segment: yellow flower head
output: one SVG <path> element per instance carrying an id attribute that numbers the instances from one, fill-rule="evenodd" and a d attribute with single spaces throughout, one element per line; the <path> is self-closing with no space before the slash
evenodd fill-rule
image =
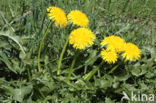
<path id="1" fill-rule="evenodd" d="M 83 27 L 87 27 L 89 23 L 89 21 L 86 15 L 87 14 L 85 14 L 82 12 L 78 10 L 72 10 L 67 16 L 68 20 L 75 25 L 77 25 Z"/>
<path id="2" fill-rule="evenodd" d="M 54 21 L 55 21 L 55 23 L 56 27 L 60 26 L 61 27 L 65 27 L 67 24 L 67 20 L 65 12 L 60 8 L 56 7 L 55 7 L 51 6 L 53 7 L 48 7 L 47 10 L 49 18 L 50 19 Z"/>
<path id="3" fill-rule="evenodd" d="M 109 63 L 110 64 L 111 63 L 115 63 L 116 62 L 118 57 L 117 58 L 117 53 L 114 51 L 106 50 L 102 49 L 101 53 L 103 60 Z"/>
<path id="4" fill-rule="evenodd" d="M 124 47 L 124 54 L 123 52 L 122 57 L 126 59 L 127 60 L 133 61 L 138 60 L 141 56 L 141 51 L 140 50 L 135 44 L 131 43 L 126 43 Z"/>
<path id="5" fill-rule="evenodd" d="M 125 43 L 125 42 L 121 37 L 117 36 L 113 36 L 115 35 L 107 37 L 101 42 L 101 44 L 102 46 L 107 45 L 107 50 L 114 50 L 118 53 L 123 51 L 123 47 Z"/>
<path id="6" fill-rule="evenodd" d="M 86 28 L 79 28 L 74 30 L 70 33 L 69 40 L 69 44 L 73 45 L 73 47 L 77 49 L 81 49 L 81 50 L 86 48 L 87 47 L 92 45 L 93 43 L 93 39 L 94 41 L 95 37 L 94 33 L 90 30 Z"/>

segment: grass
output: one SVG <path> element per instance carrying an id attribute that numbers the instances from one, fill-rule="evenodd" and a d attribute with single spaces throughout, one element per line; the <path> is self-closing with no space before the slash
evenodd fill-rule
<path id="1" fill-rule="evenodd" d="M 125 103 L 121 101 L 122 95 L 122 90 L 129 94 L 133 91 L 137 92 L 139 91 L 146 94 L 156 94 L 156 51 L 155 18 L 156 10 L 155 5 L 155 0 L 1 0 L 0 3 L 0 86 L 0 102 L 5 103 L 80 103 Z M 38 72 L 38 63 L 37 58 L 40 44 L 44 34 L 46 31 L 51 21 L 48 19 L 47 15 L 46 8 L 53 5 L 59 7 L 65 10 L 66 14 L 73 10 L 77 9 L 83 11 L 88 17 L 90 21 L 89 28 L 95 33 L 96 37 L 95 44 L 86 50 L 80 52 L 75 63 L 74 69 L 70 77 L 70 82 L 66 82 L 75 51 L 72 46 L 68 44 L 62 60 L 61 70 L 61 74 L 57 75 L 58 62 L 62 49 L 71 30 L 72 30 L 70 25 L 63 29 L 57 28 L 54 24 L 50 26 L 50 30 L 47 35 L 41 50 L 40 61 L 40 65 L 42 72 Z M 98 71 L 93 76 L 89 81 L 84 80 L 83 76 L 99 65 L 102 60 L 99 54 L 101 49 L 99 45 L 104 38 L 111 35 L 117 35 L 122 37 L 127 42 L 134 42 L 142 51 L 141 59 L 135 62 L 124 62 L 119 61 L 115 64 L 111 65 L 104 63 Z M 109 71 L 120 62 L 122 63 L 110 74 Z"/>

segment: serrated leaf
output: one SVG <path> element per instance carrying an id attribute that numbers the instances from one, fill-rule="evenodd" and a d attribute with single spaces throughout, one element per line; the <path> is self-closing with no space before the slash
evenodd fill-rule
<path id="1" fill-rule="evenodd" d="M 5 53 L 4 54 L 1 50 L 0 53 L 0 57 L 1 55 L 0 60 L 1 60 L 7 65 L 8 69 L 9 69 L 15 73 L 17 73 L 12 67 L 12 65 Z"/>
<path id="2" fill-rule="evenodd" d="M 23 53 L 25 54 L 25 52 L 22 46 L 19 41 L 20 41 L 20 37 L 13 35 L 8 31 L 9 32 L 0 32 L 0 36 L 4 36 L 7 37 L 12 40 L 19 45 L 20 48 Z"/>
<path id="3" fill-rule="evenodd" d="M 22 86 L 18 88 L 15 88 L 15 89 L 12 87 L 9 86 L 5 87 L 7 86 L 3 87 L 8 91 L 7 93 L 12 96 L 13 100 L 15 100 L 19 102 L 23 102 L 25 96 L 31 93 L 32 87 L 32 85 L 27 85 L 29 86 Z"/>

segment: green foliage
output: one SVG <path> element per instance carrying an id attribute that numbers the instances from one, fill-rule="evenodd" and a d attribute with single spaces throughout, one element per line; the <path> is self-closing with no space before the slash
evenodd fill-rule
<path id="1" fill-rule="evenodd" d="M 156 48 L 155 21 L 155 0 L 1 0 L 0 3 L 0 102 L 5 103 L 19 103 L 17 102 L 26 103 L 123 103 L 120 101 L 123 95 L 122 90 L 129 94 L 133 91 L 140 91 L 146 94 L 156 94 Z M 66 82 L 70 66 L 73 59 L 75 50 L 68 44 L 62 62 L 61 71 L 61 75 L 57 75 L 57 66 L 60 54 L 72 27 L 69 26 L 63 29 L 57 28 L 53 24 L 50 28 L 42 48 L 41 57 L 40 61 L 42 72 L 38 74 L 37 67 L 37 57 L 40 43 L 46 30 L 47 30 L 50 21 L 47 16 L 46 8 L 52 5 L 57 6 L 65 10 L 66 13 L 76 9 L 83 11 L 88 17 L 90 21 L 89 27 L 95 34 L 97 38 L 93 47 L 89 47 L 87 50 L 81 51 L 77 59 L 72 73 L 70 82 Z M 102 60 L 100 54 L 101 47 L 99 45 L 102 39 L 110 35 L 118 35 L 125 39 L 126 42 L 133 42 L 141 49 L 142 55 L 141 59 L 135 62 L 128 62 L 118 61 L 122 63 L 117 68 L 113 73 L 107 74 L 116 64 L 111 65 L 104 63 L 95 75 L 91 79 L 90 81 L 84 81 L 83 76 L 99 65 Z"/>

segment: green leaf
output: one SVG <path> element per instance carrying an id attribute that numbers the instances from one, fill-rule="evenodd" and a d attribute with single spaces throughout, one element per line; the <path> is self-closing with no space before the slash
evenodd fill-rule
<path id="1" fill-rule="evenodd" d="M 141 75 L 140 64 L 138 63 L 136 63 L 131 70 L 131 73 L 136 76 L 137 76 L 137 77 Z"/>
<path id="2" fill-rule="evenodd" d="M 98 54 L 97 56 L 97 51 L 95 50 L 91 50 L 89 53 L 89 57 L 88 58 L 85 62 L 85 66 L 91 65 L 96 61 L 99 56 Z"/>
<path id="3" fill-rule="evenodd" d="M 115 103 L 115 102 L 111 100 L 111 99 L 106 97 L 105 99 L 105 103 Z"/>
<path id="4" fill-rule="evenodd" d="M 15 73 L 17 73 L 12 67 L 12 65 L 5 53 L 4 54 L 1 50 L 0 53 L 0 57 L 1 55 L 0 60 L 1 60 L 5 63 L 8 68 L 9 69 Z"/>
<path id="5" fill-rule="evenodd" d="M 111 81 L 102 79 L 100 79 L 102 80 L 99 79 L 95 80 L 95 85 L 101 88 L 106 89 L 109 87 L 111 87 L 112 83 Z"/>
<path id="6" fill-rule="evenodd" d="M 8 37 L 8 38 L 12 40 L 16 43 L 18 44 L 21 49 L 21 51 L 25 54 L 24 48 L 22 46 L 19 41 L 20 41 L 20 37 L 10 34 L 12 33 L 8 31 L 6 32 L 0 32 L 0 36 Z"/>
<path id="7" fill-rule="evenodd" d="M 27 85 L 29 86 L 21 86 L 18 88 L 16 88 L 14 89 L 15 88 L 8 86 L 4 88 L 8 91 L 7 93 L 12 96 L 13 100 L 15 100 L 19 102 L 23 102 L 25 96 L 31 93 L 32 89 L 32 85 Z"/>

